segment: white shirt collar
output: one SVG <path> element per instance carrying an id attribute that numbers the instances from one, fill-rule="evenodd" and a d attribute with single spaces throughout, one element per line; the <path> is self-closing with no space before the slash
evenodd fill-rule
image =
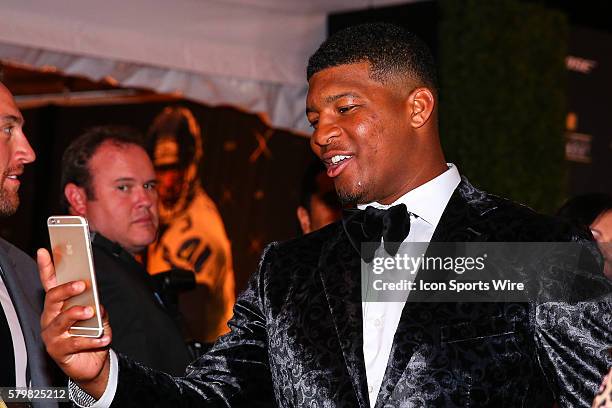
<path id="1" fill-rule="evenodd" d="M 429 181 L 408 192 L 392 203 L 388 205 L 384 205 L 376 202 L 360 205 L 357 207 L 362 210 L 369 206 L 384 209 L 403 203 L 409 211 L 434 227 L 436 227 L 451 196 L 461 180 L 457 167 L 451 163 L 447 163 L 448 170 Z"/>

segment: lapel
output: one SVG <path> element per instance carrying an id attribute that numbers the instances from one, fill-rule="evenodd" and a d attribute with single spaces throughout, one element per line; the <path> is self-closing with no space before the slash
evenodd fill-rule
<path id="1" fill-rule="evenodd" d="M 337 234 L 325 243 L 322 249 L 318 269 L 337 335 L 351 382 L 360 407 L 368 408 L 369 404 L 365 366 L 363 354 L 363 337 L 360 266 L 360 260 L 359 256 L 348 240 L 340 223 L 338 223 Z"/>
<path id="2" fill-rule="evenodd" d="M 495 207 L 482 191 L 476 189 L 468 182 L 466 178 L 462 176 L 462 181 L 453 193 L 441 217 L 430 242 L 454 242 L 487 241 L 487 234 L 480 226 L 481 217 Z M 434 303 L 428 303 L 406 302 L 403 309 L 390 353 L 389 360 L 377 399 L 375 407 L 379 408 L 385 406 L 406 369 L 416 349 L 421 343 L 420 339 L 437 334 L 430 333 L 420 316 L 429 315 L 438 305 Z M 418 273 L 415 280 L 423 278 L 422 274 Z"/>
<path id="3" fill-rule="evenodd" d="M 452 195 L 444 211 L 436 229 L 432 237 L 431 242 L 485 242 L 489 240 L 489 227 L 483 222 L 487 218 L 483 218 L 486 214 L 498 207 L 496 202 L 486 193 L 473 187 L 464 176 L 462 180 Z"/>
<path id="4" fill-rule="evenodd" d="M 35 262 L 29 256 L 7 242 L 0 238 L 0 266 L 3 271 L 3 278 L 17 314 L 25 342 L 28 358 L 26 372 L 26 381 L 34 387 L 56 386 L 67 383 L 66 377 L 58 369 L 46 353 L 40 335 L 40 318 L 44 296 L 44 292 L 40 283 L 38 273 Z M 58 403 L 54 400 L 38 400 L 31 403 L 33 408 L 58 408 Z"/>
<path id="5" fill-rule="evenodd" d="M 21 276 L 10 252 L 13 248 L 2 245 L 0 248 L 0 264 L 3 274 L 3 279 L 17 315 L 25 343 L 28 355 L 35 354 L 37 333 L 37 326 L 40 317 L 36 313 L 37 308 L 32 299 L 31 296 L 27 296 L 28 291 L 24 290 L 28 287 L 28 282 L 23 281 L 24 277 Z M 28 383 L 31 379 L 31 373 L 30 360 L 29 357 L 26 372 L 26 380 Z"/>

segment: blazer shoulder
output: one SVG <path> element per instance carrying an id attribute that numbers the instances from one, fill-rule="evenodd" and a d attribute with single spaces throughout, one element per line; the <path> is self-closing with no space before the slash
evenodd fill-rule
<path id="1" fill-rule="evenodd" d="M 531 276 L 534 283 L 542 284 L 541 296 L 537 299 L 561 299 L 574 301 L 609 296 L 612 287 L 602 275 L 603 258 L 589 230 L 585 227 L 578 226 L 560 217 L 541 214 L 526 206 L 501 197 L 472 188 L 470 195 L 460 191 L 468 209 L 463 211 L 470 219 L 467 224 L 470 228 L 479 232 L 478 240 L 490 242 L 525 243 L 549 243 L 553 245 L 570 245 L 566 246 L 545 247 L 551 249 L 537 274 Z M 553 256 L 559 251 L 567 256 Z"/>
<path id="2" fill-rule="evenodd" d="M 273 258 L 275 263 L 283 264 L 306 265 L 314 267 L 319 261 L 321 253 L 325 251 L 329 244 L 341 239 L 343 231 L 341 220 L 310 233 L 284 241 L 274 242 L 268 245 L 264 250 L 261 259 L 262 263 L 267 262 Z"/>
<path id="3" fill-rule="evenodd" d="M 490 240 L 514 242 L 512 241 L 537 242 L 565 242 L 592 241 L 592 236 L 587 228 L 576 225 L 560 217 L 542 214 L 523 204 L 477 189 L 464 179 L 460 185 L 457 192 L 471 210 L 472 216 L 476 223 L 487 229 L 491 232 Z"/>
<path id="4" fill-rule="evenodd" d="M 6 257 L 20 269 L 25 267 L 32 270 L 37 272 L 36 264 L 33 258 L 17 247 L 4 239 L 0 237 L 0 249 Z"/>
<path id="5" fill-rule="evenodd" d="M 561 217 L 539 213 L 526 205 L 520 204 L 508 199 L 490 195 L 498 204 L 496 211 L 492 212 L 490 216 L 499 218 L 499 222 L 504 224 L 511 228 L 521 241 L 546 242 L 576 242 L 593 241 L 592 235 L 586 227 L 575 224 Z"/>

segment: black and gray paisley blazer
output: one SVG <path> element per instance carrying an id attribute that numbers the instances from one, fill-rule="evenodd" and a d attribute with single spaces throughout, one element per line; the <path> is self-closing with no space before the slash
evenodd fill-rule
<path id="1" fill-rule="evenodd" d="M 121 356 L 119 360 L 119 382 L 113 406 L 179 407 L 370 407 L 362 349 L 363 343 L 359 259 L 339 222 L 316 232 L 288 242 L 271 244 L 265 251 L 259 268 L 235 304 L 230 333 L 220 338 L 209 352 L 191 365 L 183 378 L 175 378 L 143 367 Z M 510 303 L 406 303 L 396 334 L 376 407 L 551 407 L 555 399 L 560 408 L 590 407 L 602 376 L 610 364 L 606 351 L 612 344 L 612 306 L 609 283 L 596 276 L 593 281 L 570 272 L 562 276 L 561 285 L 569 294 L 594 284 L 597 301 Z M 586 241 L 588 237 L 552 218 L 539 215 L 526 208 L 475 189 L 464 179 L 452 196 L 431 241 Z"/>

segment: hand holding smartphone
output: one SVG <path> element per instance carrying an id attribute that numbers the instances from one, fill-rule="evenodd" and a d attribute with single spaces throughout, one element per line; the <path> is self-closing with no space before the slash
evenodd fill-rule
<path id="1" fill-rule="evenodd" d="M 74 336 L 93 337 L 97 338 L 102 336 L 103 328 L 96 282 L 88 224 L 85 218 L 78 216 L 50 216 L 47 222 L 57 282 L 59 284 L 80 280 L 85 282 L 86 288 L 84 292 L 67 300 L 64 304 L 63 311 L 75 305 L 92 307 L 94 311 L 94 316 L 86 320 L 78 321 L 70 328 L 69 333 Z"/>

